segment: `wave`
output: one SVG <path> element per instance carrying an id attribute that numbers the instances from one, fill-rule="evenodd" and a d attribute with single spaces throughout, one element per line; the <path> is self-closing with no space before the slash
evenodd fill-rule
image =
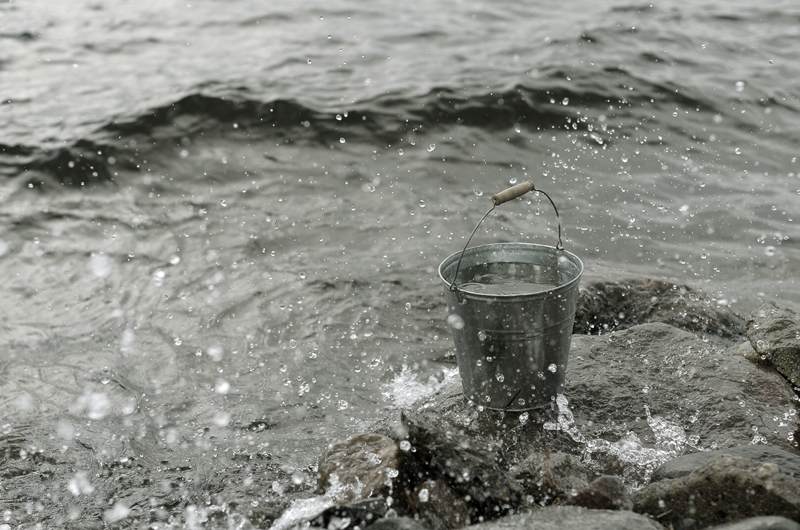
<path id="1" fill-rule="evenodd" d="M 88 137 L 59 148 L 0 145 L 0 174 L 11 176 L 27 173 L 31 184 L 39 186 L 49 181 L 65 186 L 83 186 L 112 181 L 119 167 L 135 170 L 140 159 L 151 149 L 178 143 L 184 138 L 200 134 L 227 134 L 234 123 L 241 133 L 258 138 L 278 138 L 286 142 L 313 145 L 333 145 L 346 135 L 348 142 L 391 145 L 416 128 L 432 131 L 457 125 L 495 131 L 507 130 L 512 127 L 543 131 L 568 127 L 574 130 L 595 128 L 588 115 L 610 113 L 617 117 L 651 118 L 653 106 L 665 109 L 683 108 L 698 112 L 720 113 L 717 104 L 690 89 L 667 82 L 656 82 L 635 77 L 623 67 L 569 70 L 553 68 L 538 71 L 529 84 L 518 84 L 499 92 L 449 87 L 433 88 L 421 94 L 390 94 L 355 103 L 349 109 L 317 108 L 289 99 L 260 100 L 246 88 L 234 87 L 218 95 L 203 88 L 180 99 L 135 115 L 114 118 Z"/>

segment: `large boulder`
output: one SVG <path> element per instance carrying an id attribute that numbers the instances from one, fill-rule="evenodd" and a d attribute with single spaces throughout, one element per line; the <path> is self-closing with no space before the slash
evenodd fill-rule
<path id="1" fill-rule="evenodd" d="M 792 388 L 777 372 L 754 365 L 731 348 L 727 349 L 703 340 L 696 335 L 662 323 L 649 323 L 601 336 L 573 336 L 564 392 L 550 406 L 521 413 L 489 410 L 464 398 L 457 378 L 430 398 L 414 406 L 417 413 L 434 424 L 457 425 L 462 440 L 481 438 L 512 465 L 522 463 L 533 451 L 570 454 L 580 457 L 592 475 L 622 475 L 628 487 L 641 487 L 648 483 L 651 472 L 665 462 L 686 453 L 750 444 L 770 444 L 792 452 L 796 451 L 793 436 L 799 427 Z M 400 442 L 405 433 L 396 419 L 375 428 Z"/>
<path id="2" fill-rule="evenodd" d="M 775 515 L 797 520 L 800 516 L 800 488 L 793 477 L 781 472 L 776 464 L 766 463 L 728 455 L 721 455 L 705 465 L 682 477 L 662 480 L 645 487 L 634 496 L 634 510 L 655 517 L 665 525 L 681 526 L 686 519 L 694 520 L 699 528 L 738 520 L 756 516 Z"/>

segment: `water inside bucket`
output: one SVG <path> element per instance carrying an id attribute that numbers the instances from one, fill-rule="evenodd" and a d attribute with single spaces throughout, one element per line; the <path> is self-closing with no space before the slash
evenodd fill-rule
<path id="1" fill-rule="evenodd" d="M 459 289 L 470 292 L 491 295 L 523 295 L 549 291 L 558 287 L 556 273 L 553 268 L 530 263 L 516 262 L 492 262 L 490 263 L 482 263 L 459 271 Z"/>

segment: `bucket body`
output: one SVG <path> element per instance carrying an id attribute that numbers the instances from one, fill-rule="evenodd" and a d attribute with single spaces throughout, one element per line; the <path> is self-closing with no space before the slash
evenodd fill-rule
<path id="1" fill-rule="evenodd" d="M 523 243 L 501 243 L 473 247 L 449 256 L 439 266 L 439 275 L 444 283 L 448 312 L 448 322 L 453 329 L 458 363 L 464 394 L 472 401 L 487 408 L 498 410 L 523 411 L 546 406 L 562 390 L 565 379 L 580 278 L 584 268 L 581 260 L 572 253 L 549 246 Z M 457 290 L 450 289 L 455 279 Z M 508 278 L 516 279 L 508 285 Z M 453 277 L 458 267 L 458 278 Z"/>

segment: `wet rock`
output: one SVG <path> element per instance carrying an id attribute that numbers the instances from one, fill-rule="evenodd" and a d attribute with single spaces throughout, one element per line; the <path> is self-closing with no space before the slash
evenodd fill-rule
<path id="1" fill-rule="evenodd" d="M 517 465 L 511 469 L 512 476 L 519 481 L 522 486 L 524 494 L 532 497 L 532 502 L 542 505 L 550 504 L 556 501 L 566 501 L 589 484 L 589 478 L 586 470 L 577 457 L 562 453 L 554 453 L 534 452 Z"/>
<path id="2" fill-rule="evenodd" d="M 339 502 L 349 502 L 359 499 L 381 496 L 390 497 L 394 490 L 394 481 L 398 477 L 401 464 L 401 458 L 398 446 L 392 439 L 374 433 L 362 433 L 331 446 L 321 455 L 318 467 L 318 492 L 325 492 Z"/>
<path id="3" fill-rule="evenodd" d="M 795 385 L 800 387 L 800 315 L 789 309 L 780 308 L 773 303 L 767 303 L 747 317 L 747 336 L 753 348 L 758 356 L 765 357 L 773 367 Z"/>
<path id="4" fill-rule="evenodd" d="M 665 530 L 662 526 L 648 517 L 628 511 L 590 510 L 582 507 L 564 506 L 551 506 L 530 512 L 509 516 L 493 521 L 470 526 L 470 530 Z"/>
<path id="5" fill-rule="evenodd" d="M 796 519 L 800 516 L 800 487 L 792 477 L 780 471 L 778 465 L 727 455 L 723 455 L 683 477 L 663 480 L 649 485 L 634 496 L 634 508 L 636 512 L 649 514 L 665 525 L 681 526 L 685 518 L 691 518 L 701 527 L 724 523 L 761 515 L 774 515 Z"/>
<path id="6" fill-rule="evenodd" d="M 459 496 L 442 480 L 428 480 L 419 485 L 408 500 L 410 511 L 416 515 L 430 530 L 450 530 L 464 527 L 470 524 L 469 508 L 465 501 Z"/>
<path id="7" fill-rule="evenodd" d="M 521 413 L 488 410 L 464 398 L 459 378 L 445 385 L 430 398 L 415 405 L 416 413 L 434 423 L 449 422 L 460 431 L 459 440 L 481 439 L 501 451 L 512 465 L 521 462 L 533 451 L 577 455 L 592 475 L 621 475 L 628 487 L 641 487 L 648 483 L 653 471 L 667 461 L 686 453 L 758 443 L 795 451 L 794 434 L 799 428 L 792 386 L 776 372 L 754 365 L 735 352 L 704 341 L 696 335 L 662 323 L 650 323 L 600 336 L 573 335 L 564 393 L 550 406 Z M 377 426 L 387 435 L 396 436 L 396 420 Z"/>
<path id="8" fill-rule="evenodd" d="M 370 530 L 428 530 L 424 525 L 412 518 L 408 517 L 385 517 L 376 522 L 370 526 L 369 525 Z"/>
<path id="9" fill-rule="evenodd" d="M 773 516 L 763 516 L 746 519 L 736 522 L 723 524 L 706 529 L 707 530 L 800 530 L 800 524 L 783 517 Z"/>
<path id="10" fill-rule="evenodd" d="M 758 445 L 747 445 L 718 450 L 701 452 L 680 456 L 665 463 L 653 473 L 651 481 L 656 482 L 660 480 L 677 478 L 685 476 L 722 455 L 729 455 L 752 460 L 763 463 L 773 463 L 777 465 L 780 471 L 789 475 L 800 485 L 800 456 L 775 447 L 760 444 Z"/>
<path id="11" fill-rule="evenodd" d="M 566 505 L 571 505 L 580 506 L 591 509 L 622 510 L 630 510 L 634 507 L 632 501 L 626 490 L 625 485 L 619 477 L 606 475 L 599 477 L 593 481 L 587 486 L 581 490 L 573 497 L 566 501 Z"/>
<path id="12" fill-rule="evenodd" d="M 365 499 L 348 504 L 329 507 L 311 522 L 311 526 L 342 529 L 347 528 L 352 528 L 356 526 L 363 528 L 376 522 L 386 514 L 388 508 L 385 499 L 381 498 L 374 498 L 370 499 Z"/>
<path id="13" fill-rule="evenodd" d="M 583 282 L 576 309 L 574 333 L 595 334 L 630 328 L 635 325 L 651 322 L 660 322 L 699 334 L 716 336 L 730 339 L 744 336 L 745 330 L 744 321 L 729 309 L 707 294 L 687 286 L 657 279 L 623 277 L 612 281 L 604 280 Z"/>
<path id="14" fill-rule="evenodd" d="M 498 465 L 495 448 L 490 445 L 482 447 L 466 436 L 463 431 L 440 419 L 429 419 L 421 415 L 410 413 L 404 415 L 402 420 L 408 434 L 408 442 L 412 445 L 407 457 L 417 463 L 417 469 L 426 470 L 432 478 L 442 480 L 454 491 L 465 500 L 474 511 L 473 516 L 478 515 L 488 519 L 497 517 L 520 505 L 522 498 L 520 485 Z"/>

